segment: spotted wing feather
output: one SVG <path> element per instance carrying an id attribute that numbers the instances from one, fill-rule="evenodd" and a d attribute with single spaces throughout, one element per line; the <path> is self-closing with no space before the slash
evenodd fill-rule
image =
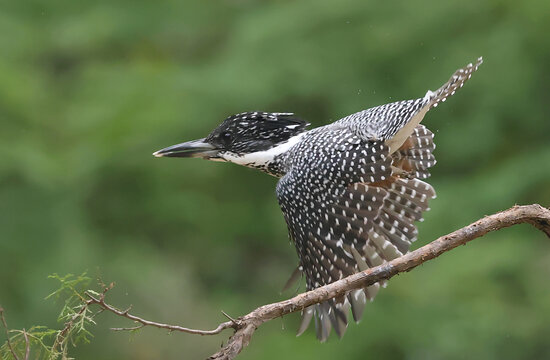
<path id="1" fill-rule="evenodd" d="M 300 266 L 306 277 L 306 287 L 312 289 L 330 283 L 361 270 L 382 264 L 406 253 L 418 236 L 414 221 L 422 220 L 422 212 L 428 210 L 428 200 L 436 196 L 431 185 L 421 181 L 430 175 L 428 169 L 435 164 L 433 134 L 420 124 L 427 111 L 444 101 L 465 83 L 482 62 L 480 57 L 476 62 L 456 71 L 446 83 L 434 92 L 428 91 L 424 97 L 382 105 L 353 114 L 325 127 L 313 130 L 292 150 L 290 169 L 277 185 L 277 195 L 300 259 Z M 382 283 L 351 292 L 345 296 L 304 309 L 299 333 L 304 331 L 314 316 L 318 338 L 322 341 L 327 340 L 332 326 L 340 337 L 347 327 L 347 314 L 350 307 L 355 321 L 360 319 L 366 300 L 373 299 Z"/>
<path id="2" fill-rule="evenodd" d="M 329 157 L 332 165 L 307 166 L 308 170 L 297 172 L 303 167 L 297 166 L 281 179 L 277 187 L 277 195 L 300 259 L 300 267 L 305 275 L 307 289 L 313 289 L 393 259 L 407 252 L 411 243 L 416 240 L 417 232 L 414 221 L 421 219 L 422 212 L 428 208 L 427 202 L 434 194 L 432 187 L 417 179 L 400 178 L 392 175 L 392 164 L 396 163 L 397 155 L 389 156 L 389 148 L 378 141 L 363 142 L 352 136 L 346 138 L 345 146 L 336 147 L 332 150 L 307 149 L 324 153 L 315 155 Z M 323 341 L 328 338 L 332 327 L 339 336 L 344 334 L 348 321 L 347 315 L 351 309 L 355 322 L 360 320 L 366 302 L 374 298 L 382 284 L 376 283 L 364 289 L 353 291 L 343 297 L 312 306 L 304 310 L 298 334 L 306 330 L 310 322 L 314 317 L 319 340 Z M 420 143 L 414 137 L 423 136 L 424 132 L 420 131 L 412 135 L 411 144 Z M 397 160 L 414 161 L 414 157 L 405 154 Z"/>
<path id="3" fill-rule="evenodd" d="M 397 151 L 393 155 L 393 166 L 402 170 L 409 176 L 421 179 L 425 179 L 429 177 L 430 173 L 428 169 L 436 164 L 436 160 L 433 152 L 435 149 L 435 145 L 433 141 L 434 134 L 423 125 L 419 125 L 415 128 L 413 133 Z"/>
<path id="4" fill-rule="evenodd" d="M 380 141 L 364 141 L 348 131 L 334 130 L 311 134 L 315 141 L 304 141 L 296 150 L 296 154 L 304 154 L 294 158 L 293 170 L 287 173 L 277 184 L 277 196 L 299 256 L 302 270 L 305 275 L 307 288 L 312 289 L 332 282 L 359 271 L 351 249 L 362 250 L 367 239 L 367 233 L 374 225 L 371 220 L 376 217 L 388 194 L 386 190 L 367 184 L 386 180 L 391 174 L 391 159 L 388 155 L 388 148 Z M 321 340 L 326 340 L 332 325 L 341 336 L 347 324 L 346 309 L 351 305 L 343 298 L 315 306 L 318 335 Z M 308 144 L 322 143 L 336 142 L 335 146 L 299 148 Z M 301 330 L 306 328 L 311 317 L 311 309 L 307 309 L 304 314 L 304 323 Z"/>

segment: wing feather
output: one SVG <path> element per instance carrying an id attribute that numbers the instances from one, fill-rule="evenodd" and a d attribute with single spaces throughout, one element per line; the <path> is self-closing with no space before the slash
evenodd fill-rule
<path id="1" fill-rule="evenodd" d="M 416 240 L 417 232 L 414 221 L 421 219 L 422 212 L 428 208 L 427 202 L 434 194 L 432 187 L 418 179 L 403 178 L 391 174 L 397 161 L 414 164 L 418 150 L 413 144 L 426 144 L 415 137 L 427 136 L 425 130 L 421 129 L 411 136 L 411 145 L 393 156 L 389 156 L 389 147 L 377 140 L 365 141 L 348 132 L 327 134 L 327 138 L 317 138 L 316 141 L 330 141 L 339 136 L 340 146 L 321 148 L 297 149 L 302 152 L 311 152 L 302 161 L 298 159 L 291 170 L 277 184 L 277 196 L 300 260 L 300 267 L 305 275 L 307 289 L 313 289 L 366 269 L 376 266 L 400 256 L 408 251 L 411 243 Z M 303 333 L 314 317 L 317 336 L 321 341 L 326 341 L 333 327 L 338 336 L 344 335 L 348 322 L 347 316 L 351 308 L 354 321 L 360 321 L 366 301 L 374 299 L 382 283 L 377 283 L 363 289 L 350 292 L 345 296 L 308 307 L 302 311 L 303 318 L 297 334 Z M 318 164 L 305 163 L 317 158 L 323 159 Z"/>

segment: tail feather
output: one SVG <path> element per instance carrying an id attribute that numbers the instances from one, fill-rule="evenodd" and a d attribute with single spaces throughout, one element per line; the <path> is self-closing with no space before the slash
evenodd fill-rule
<path id="1" fill-rule="evenodd" d="M 479 57 L 475 63 L 471 63 L 463 68 L 457 70 L 446 83 L 434 92 L 430 91 L 427 92 L 426 97 L 428 97 L 430 101 L 430 108 L 435 107 L 441 102 L 444 102 L 448 97 L 453 95 L 458 89 L 462 87 L 467 80 L 471 78 L 472 73 L 476 71 L 483 62 L 482 57 Z"/>
<path id="2" fill-rule="evenodd" d="M 389 127 L 390 131 L 385 130 L 382 137 L 386 139 L 386 144 L 390 149 L 390 154 L 392 154 L 403 145 L 406 140 L 413 134 L 414 130 L 420 123 L 428 111 L 432 108 L 437 106 L 440 102 L 444 102 L 447 98 L 455 93 L 471 77 L 472 73 L 476 71 L 483 61 L 480 56 L 475 63 L 471 63 L 455 72 L 447 82 L 436 91 L 428 91 L 423 98 L 384 105 L 373 110 L 366 110 L 371 114 L 378 114 L 388 109 L 384 107 L 404 107 L 408 116 L 404 116 L 398 117 L 395 126 Z M 375 118 L 377 122 L 383 121 L 387 124 L 388 120 Z"/>
<path id="3" fill-rule="evenodd" d="M 329 315 L 330 306 L 328 302 L 323 302 L 315 305 L 315 309 L 318 316 L 315 316 L 315 320 L 316 334 L 319 341 L 324 342 L 328 339 L 331 331 L 331 321 Z"/>
<path id="4" fill-rule="evenodd" d="M 329 301 L 330 306 L 329 313 L 329 317 L 331 321 L 331 324 L 337 334 L 339 338 L 342 338 L 347 328 L 348 322 L 347 316 L 351 307 L 347 301 L 343 301 L 340 303 L 338 303 L 334 300 Z"/>
<path id="5" fill-rule="evenodd" d="M 369 296 L 365 294 L 371 290 L 369 289 L 375 287 L 370 285 L 367 289 L 363 290 L 354 290 L 348 294 L 348 300 L 350 303 L 353 317 L 355 322 L 359 322 L 361 318 L 367 301 L 367 296 Z"/>
<path id="6" fill-rule="evenodd" d="M 310 322 L 314 315 L 314 310 L 315 306 L 313 305 L 306 308 L 302 311 L 302 319 L 299 327 L 297 332 L 297 336 L 299 336 L 305 332 L 309 326 Z"/>

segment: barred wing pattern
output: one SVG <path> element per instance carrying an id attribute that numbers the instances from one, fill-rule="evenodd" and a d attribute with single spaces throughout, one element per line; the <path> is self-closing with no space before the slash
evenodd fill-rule
<path id="1" fill-rule="evenodd" d="M 277 184 L 278 199 L 300 259 L 300 268 L 305 275 L 307 289 L 313 289 L 400 256 L 408 251 L 410 244 L 417 238 L 417 231 L 413 221 L 422 220 L 422 212 L 428 209 L 427 201 L 435 195 L 432 187 L 420 180 L 410 177 L 434 164 L 435 160 L 424 160 L 433 149 L 432 133 L 420 126 L 393 156 L 389 155 L 389 148 L 383 141 L 365 140 L 344 129 L 319 132 L 312 131 L 310 136 L 316 137 L 315 141 L 305 141 L 297 146 L 297 154 L 307 154 L 311 156 L 295 156 L 290 170 Z M 306 330 L 314 314 L 318 339 L 324 342 L 328 337 L 332 327 L 340 337 L 345 332 L 350 308 L 355 321 L 359 321 L 367 300 L 373 300 L 381 284 L 375 284 L 364 289 L 354 291 L 339 299 L 334 299 L 305 309 L 298 334 Z M 311 144 L 326 144 L 332 142 L 339 145 L 303 148 Z M 393 174 L 398 166 L 400 176 Z M 426 138 L 431 145 L 427 145 Z"/>

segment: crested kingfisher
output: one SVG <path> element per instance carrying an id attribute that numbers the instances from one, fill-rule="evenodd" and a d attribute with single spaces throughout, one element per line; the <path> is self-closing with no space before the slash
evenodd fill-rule
<path id="1" fill-rule="evenodd" d="M 435 91 L 429 91 L 421 98 L 390 103 L 358 112 L 325 126 L 307 130 L 308 124 L 291 113 L 246 112 L 228 117 L 205 138 L 186 142 L 165 148 L 154 153 L 158 157 L 191 157 L 234 163 L 258 169 L 279 178 L 276 188 L 276 195 L 288 227 L 289 235 L 296 248 L 300 263 L 295 274 L 304 273 L 308 290 L 328 284 L 360 271 L 383 264 L 408 252 L 418 233 L 415 222 L 423 220 L 422 213 L 428 209 L 428 201 L 436 196 L 433 187 L 424 180 L 430 176 L 429 169 L 435 165 L 433 133 L 420 123 L 428 110 L 444 101 L 462 87 L 482 62 L 481 56 L 477 61 L 457 70 L 445 84 Z M 311 306 L 303 310 L 298 335 L 305 331 L 314 316 L 318 339 L 325 342 L 332 327 L 341 338 L 347 328 L 349 309 L 355 321 L 359 321 L 367 300 L 373 300 L 384 281 L 349 293 L 342 297 Z"/>

